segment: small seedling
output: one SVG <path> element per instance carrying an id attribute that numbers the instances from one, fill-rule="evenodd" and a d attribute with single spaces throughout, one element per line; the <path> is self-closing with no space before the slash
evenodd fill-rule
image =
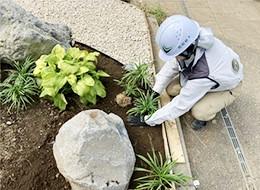
<path id="1" fill-rule="evenodd" d="M 156 154 L 154 149 L 152 149 L 152 154 L 147 153 L 147 157 L 145 157 L 141 155 L 136 155 L 145 163 L 146 167 L 143 167 L 145 168 L 139 167 L 135 168 L 135 171 L 139 172 L 143 172 L 147 175 L 136 179 L 134 180 L 140 183 L 138 185 L 136 188 L 138 190 L 165 190 L 170 189 L 173 183 L 179 186 L 185 186 L 191 178 L 181 173 L 175 173 L 171 174 L 173 169 L 176 165 L 176 161 L 177 160 L 173 161 L 170 159 L 163 159 L 163 158 L 160 152 Z"/>
<path id="2" fill-rule="evenodd" d="M 6 70 L 9 72 L 9 76 L 1 83 L 0 84 L 0 103 L 9 105 L 8 112 L 12 110 L 16 109 L 17 111 L 25 109 L 27 104 L 31 104 L 34 100 L 33 97 L 39 93 L 39 89 L 36 82 L 35 78 L 33 76 L 34 62 L 31 58 L 27 58 L 23 63 L 15 62 L 10 66 L 14 66 L 14 69 Z"/>
<path id="3" fill-rule="evenodd" d="M 144 89 L 148 89 L 151 84 L 151 77 L 149 72 L 149 68 L 148 64 L 134 64 L 132 68 L 128 70 L 126 70 L 123 76 L 120 81 L 117 81 L 119 85 L 123 87 L 127 92 L 125 93 L 128 95 L 132 95 L 136 94 L 136 89 L 139 88 Z"/>
<path id="4" fill-rule="evenodd" d="M 160 5 L 156 5 L 158 6 L 152 8 L 148 8 L 148 13 L 154 15 L 158 23 L 159 24 L 160 24 L 166 19 L 167 15 L 163 9 L 162 9 Z"/>
<path id="5" fill-rule="evenodd" d="M 158 97 L 155 98 L 155 94 L 148 91 L 145 93 L 140 90 L 138 91 L 139 95 L 140 96 L 136 97 L 136 98 L 133 103 L 134 103 L 134 107 L 129 110 L 128 110 L 127 114 L 132 115 L 137 115 L 135 116 L 142 115 L 151 115 L 157 110 L 158 106 Z"/>

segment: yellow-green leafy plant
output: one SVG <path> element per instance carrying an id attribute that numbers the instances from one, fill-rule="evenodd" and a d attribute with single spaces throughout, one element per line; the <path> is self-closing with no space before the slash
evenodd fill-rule
<path id="1" fill-rule="evenodd" d="M 26 60 L 22 62 L 17 62 L 15 61 L 11 64 L 10 65 L 14 68 L 7 70 L 8 74 L 7 78 L 1 83 L 0 84 L 0 100 L 1 104 L 6 104 L 10 107 L 8 107 L 8 113 L 12 110 L 17 110 L 15 111 L 23 110 L 25 109 L 27 105 L 32 103 L 33 101 L 34 103 L 34 97 L 39 94 L 39 89 L 37 85 L 36 81 L 33 75 L 33 70 L 35 66 L 35 62 L 30 58 L 26 58 Z"/>
<path id="2" fill-rule="evenodd" d="M 66 50 L 62 47 L 57 44 L 49 55 L 42 55 L 36 62 L 36 67 L 33 73 L 39 80 L 41 91 L 40 97 L 49 97 L 53 101 L 55 106 L 62 110 L 66 109 L 67 102 L 65 96 L 66 92 L 68 89 L 76 94 L 80 96 L 80 101 L 85 104 L 91 103 L 96 105 L 97 96 L 104 98 L 106 95 L 106 91 L 104 86 L 100 80 L 101 77 L 110 77 L 107 73 L 101 70 L 97 70 L 95 63 L 97 62 L 97 56 L 99 56 L 99 52 L 89 52 L 85 50 L 81 50 L 78 48 L 70 48 Z"/>
<path id="3" fill-rule="evenodd" d="M 170 159 L 163 159 L 163 158 L 160 152 L 156 153 L 154 149 L 152 149 L 152 153 L 147 153 L 147 157 L 145 157 L 141 155 L 137 155 L 139 159 L 140 159 L 144 162 L 145 166 L 146 167 L 137 167 L 136 166 L 135 171 L 140 172 L 147 174 L 134 180 L 138 182 L 138 184 L 136 188 L 138 190 L 166 190 L 171 188 L 173 184 L 175 184 L 179 186 L 183 186 L 187 185 L 191 177 L 185 175 L 181 173 L 172 173 L 173 170 L 176 165 L 176 161 L 177 160 L 173 161 Z"/>

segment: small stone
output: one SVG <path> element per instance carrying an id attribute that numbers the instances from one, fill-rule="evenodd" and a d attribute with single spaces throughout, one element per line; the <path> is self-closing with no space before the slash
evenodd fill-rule
<path id="1" fill-rule="evenodd" d="M 7 125 L 11 125 L 13 123 L 11 121 L 7 121 L 6 123 Z"/>
<path id="2" fill-rule="evenodd" d="M 213 119 L 212 122 L 212 124 L 216 125 L 217 123 L 216 119 Z"/>
<path id="3" fill-rule="evenodd" d="M 132 104 L 132 98 L 127 96 L 123 93 L 121 93 L 117 95 L 115 99 L 116 103 L 121 107 L 125 107 Z"/>
<path id="4" fill-rule="evenodd" d="M 58 178 L 60 174 L 58 173 L 54 176 L 57 178 Z"/>

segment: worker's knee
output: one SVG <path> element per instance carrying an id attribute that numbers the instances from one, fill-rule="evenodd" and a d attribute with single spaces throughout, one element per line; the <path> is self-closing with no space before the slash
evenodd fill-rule
<path id="1" fill-rule="evenodd" d="M 180 92 L 181 88 L 180 84 L 170 84 L 166 89 L 167 94 L 171 96 L 177 96 Z"/>
<path id="2" fill-rule="evenodd" d="M 212 120 L 216 115 L 217 112 L 214 111 L 210 109 L 203 105 L 199 104 L 197 105 L 196 105 L 191 109 L 191 113 L 193 117 L 197 120 L 206 121 Z"/>

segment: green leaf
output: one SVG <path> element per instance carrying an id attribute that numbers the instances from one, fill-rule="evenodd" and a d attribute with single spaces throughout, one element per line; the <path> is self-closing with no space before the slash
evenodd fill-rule
<path id="1" fill-rule="evenodd" d="M 95 89 L 90 87 L 90 88 L 89 92 L 83 95 L 80 99 L 82 103 L 86 104 L 90 102 L 90 103 L 95 104 L 96 104 L 96 93 Z"/>
<path id="2" fill-rule="evenodd" d="M 97 72 L 97 76 L 104 77 L 109 77 L 110 75 L 105 72 L 101 70 L 98 70 Z"/>
<path id="3" fill-rule="evenodd" d="M 65 94 L 59 93 L 53 98 L 54 102 L 54 105 L 59 108 L 59 109 L 63 111 L 64 110 L 66 109 L 67 102 L 64 95 Z"/>
<path id="4" fill-rule="evenodd" d="M 48 96 L 53 97 L 56 95 L 55 89 L 52 87 L 47 87 L 43 88 L 43 91 L 41 92 L 40 97 Z"/>
<path id="5" fill-rule="evenodd" d="M 83 80 L 85 85 L 90 86 L 94 86 L 95 82 L 95 80 L 89 75 L 87 74 L 83 76 L 85 77 L 81 80 Z"/>
<path id="6" fill-rule="evenodd" d="M 42 78 L 41 85 L 43 88 L 43 90 L 48 89 L 47 92 L 43 93 L 45 94 L 47 93 L 48 95 L 53 97 L 54 96 L 58 93 L 61 88 L 65 85 L 67 81 L 67 77 L 65 77 L 65 75 L 61 73 L 57 73 L 51 70 L 49 72 L 47 71 L 44 73 L 43 74 Z"/>
<path id="7" fill-rule="evenodd" d="M 97 56 L 98 56 L 101 54 L 97 52 L 93 52 L 89 53 L 84 59 L 87 61 L 89 61 L 96 62 L 97 60 Z"/>
<path id="8" fill-rule="evenodd" d="M 74 75 L 72 74 L 68 76 L 67 79 L 70 85 L 72 86 L 76 85 L 77 81 L 77 77 Z"/>
<path id="9" fill-rule="evenodd" d="M 87 84 L 90 84 L 87 78 L 82 78 L 84 79 L 80 79 L 76 84 L 77 85 L 73 85 L 72 88 L 74 92 L 80 96 L 82 96 L 88 93 L 89 93 L 91 87 Z"/>
<path id="10" fill-rule="evenodd" d="M 66 74 L 73 74 L 79 71 L 80 70 L 80 66 L 75 63 L 72 61 L 64 60 L 62 60 L 58 62 L 58 68 L 62 70 L 61 71 L 65 73 Z"/>
<path id="11" fill-rule="evenodd" d="M 36 64 L 36 66 L 33 72 L 33 75 L 39 77 L 40 77 L 40 75 L 42 71 L 47 65 L 46 58 L 49 56 L 45 55 L 43 55 L 35 62 Z"/>
<path id="12" fill-rule="evenodd" d="M 46 56 L 46 61 L 48 64 L 48 66 L 53 67 L 51 68 L 56 69 L 57 63 L 62 59 L 59 59 L 56 55 L 52 54 L 50 54 L 47 58 Z"/>
<path id="13" fill-rule="evenodd" d="M 102 81 L 96 80 L 95 79 L 95 83 L 94 87 L 96 91 L 97 95 L 103 98 L 106 97 L 106 93 L 104 85 L 100 82 Z"/>
<path id="14" fill-rule="evenodd" d="M 61 48 L 61 45 L 57 44 L 52 50 L 51 54 L 55 55 L 58 59 L 63 59 L 65 55 L 65 50 L 62 46 Z"/>
<path id="15" fill-rule="evenodd" d="M 79 71 L 77 74 L 77 75 L 81 75 L 88 72 L 89 70 L 90 69 L 86 66 L 80 66 Z"/>
<path id="16" fill-rule="evenodd" d="M 94 63 L 87 61 L 83 61 L 82 64 L 83 65 L 89 68 L 89 70 L 94 71 L 96 70 L 96 67 Z"/>

